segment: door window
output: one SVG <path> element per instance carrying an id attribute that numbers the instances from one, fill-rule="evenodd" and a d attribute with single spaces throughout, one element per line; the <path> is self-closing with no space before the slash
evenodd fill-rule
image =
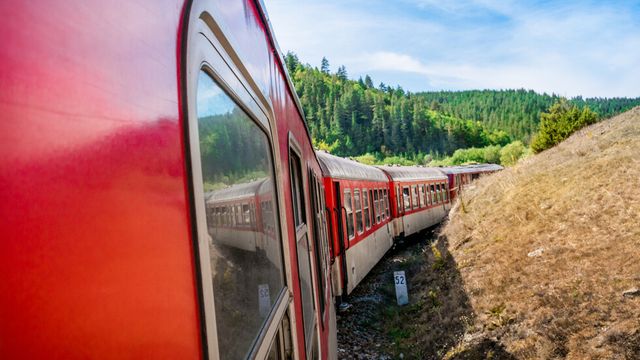
<path id="1" fill-rule="evenodd" d="M 209 250 L 207 255 L 210 263 L 213 292 L 215 318 L 218 336 L 219 355 L 221 359 L 241 359 L 247 357 L 253 348 L 278 297 L 285 287 L 281 239 L 278 230 L 278 212 L 273 202 L 270 209 L 262 213 L 260 224 L 250 212 L 262 198 L 276 198 L 274 167 L 268 136 L 204 70 L 198 77 L 196 106 L 198 127 L 197 140 L 199 151 L 204 197 L 194 201 L 204 203 L 206 225 Z M 274 232 L 266 232 L 267 224 L 273 227 Z M 219 213 L 214 213 L 216 208 L 221 209 Z"/>

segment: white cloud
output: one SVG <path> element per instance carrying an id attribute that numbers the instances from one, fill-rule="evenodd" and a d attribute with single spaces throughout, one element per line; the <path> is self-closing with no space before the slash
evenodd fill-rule
<path id="1" fill-rule="evenodd" d="M 402 86 L 411 91 L 443 89 L 506 88 L 524 88 L 570 96 L 640 96 L 640 9 L 627 9 L 629 4 L 556 2 L 533 6 L 514 2 L 491 0 L 445 1 L 425 0 L 404 0 L 400 3 L 349 1 L 276 0 L 267 3 L 278 40 L 283 49 L 296 52 L 302 61 L 318 65 L 322 56 L 327 56 L 334 69 L 343 63 L 351 75 L 356 77 L 368 73 L 375 75 L 374 80 Z"/>

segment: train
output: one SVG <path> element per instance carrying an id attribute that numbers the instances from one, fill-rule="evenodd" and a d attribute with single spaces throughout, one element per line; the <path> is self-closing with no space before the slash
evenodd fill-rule
<path id="1" fill-rule="evenodd" d="M 0 358 L 295 359 L 337 359 L 336 309 L 396 241 L 442 221 L 461 188 L 476 176 L 501 169 L 496 164 L 445 168 L 368 166 L 314 150 L 304 116 L 261 0 L 136 0 L 121 2 L 87 0 L 1 1 L 0 100 L 0 183 L 3 187 L 0 256 Z"/>

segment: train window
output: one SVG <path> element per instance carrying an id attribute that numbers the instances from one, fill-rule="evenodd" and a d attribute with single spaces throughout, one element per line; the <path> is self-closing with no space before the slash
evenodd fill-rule
<path id="1" fill-rule="evenodd" d="M 434 184 L 430 184 L 429 186 L 430 188 L 431 202 L 432 204 L 436 204 L 437 203 L 437 199 L 435 195 L 435 188 Z"/>
<path id="2" fill-rule="evenodd" d="M 378 217 L 376 218 L 378 221 L 379 222 L 383 220 L 384 220 L 384 205 L 382 197 L 382 189 L 378 189 L 376 190 L 378 193 Z"/>
<path id="3" fill-rule="evenodd" d="M 367 189 L 363 189 L 362 193 L 363 197 L 364 210 L 365 226 L 367 230 L 371 227 L 370 210 L 368 193 Z"/>
<path id="4" fill-rule="evenodd" d="M 326 227 L 324 221 L 324 207 L 322 201 L 323 192 L 320 184 L 316 177 L 311 170 L 308 171 L 309 177 L 313 210 L 315 214 L 314 219 L 314 231 L 315 263 L 316 261 L 318 287 L 321 291 L 319 296 L 320 312 L 324 315 L 325 305 L 325 300 L 323 292 L 326 286 L 325 276 L 326 272 L 326 251 L 328 242 L 327 239 L 327 235 L 325 231 Z"/>
<path id="5" fill-rule="evenodd" d="M 243 210 L 244 222 L 246 225 L 250 225 L 251 223 L 251 217 L 250 208 L 249 204 L 245 204 L 241 206 L 243 206 Z"/>
<path id="6" fill-rule="evenodd" d="M 304 196 L 302 184 L 302 176 L 300 166 L 300 159 L 295 152 L 291 151 L 290 154 L 290 161 L 291 181 L 292 195 L 294 218 L 296 229 L 306 222 L 305 211 Z"/>
<path id="7" fill-rule="evenodd" d="M 443 194 L 443 200 L 446 201 L 447 201 L 448 197 L 448 190 L 446 186 L 446 183 L 444 183 L 442 184 Z"/>
<path id="8" fill-rule="evenodd" d="M 427 205 L 425 193 L 425 185 L 421 184 L 419 186 L 420 197 L 421 207 L 425 207 Z"/>
<path id="9" fill-rule="evenodd" d="M 348 188 L 344 192 L 344 206 L 346 210 L 346 221 L 348 238 L 350 239 L 354 237 L 354 222 L 353 209 L 351 192 Z"/>
<path id="10" fill-rule="evenodd" d="M 436 191 L 439 204 L 441 201 L 442 203 L 442 197 L 440 184 L 436 184 Z"/>
<path id="11" fill-rule="evenodd" d="M 384 204 L 386 217 L 388 218 L 390 217 L 389 206 L 389 201 L 387 189 L 384 189 Z"/>
<path id="12" fill-rule="evenodd" d="M 409 187 L 403 187 L 403 191 L 402 193 L 404 205 L 404 210 L 410 210 L 411 208 L 410 195 L 410 191 Z"/>
<path id="13" fill-rule="evenodd" d="M 200 171 L 195 179 L 201 182 L 204 197 L 195 199 L 198 209 L 204 209 L 204 216 L 200 215 L 207 223 L 203 227 L 208 233 L 208 251 L 202 255 L 209 258 L 213 295 L 213 307 L 218 337 L 218 352 L 221 359 L 235 359 L 246 358 L 251 352 L 268 318 L 285 288 L 285 281 L 281 238 L 275 225 L 279 223 L 278 212 L 273 202 L 270 211 L 262 211 L 261 222 L 272 226 L 275 232 L 265 232 L 266 226 L 256 227 L 249 231 L 238 226 L 251 220 L 246 211 L 263 199 L 276 197 L 274 165 L 268 136 L 206 72 L 199 73 L 196 95 L 197 133 L 192 135 L 199 159 L 194 161 Z M 221 220 L 228 225 L 223 227 L 216 222 L 209 222 L 206 212 L 211 211 L 220 206 Z"/>
<path id="14" fill-rule="evenodd" d="M 402 210 L 401 199 L 401 190 L 400 186 L 398 186 L 396 192 L 397 207 L 397 211 L 398 215 L 400 214 Z"/>
<path id="15" fill-rule="evenodd" d="M 364 228 L 363 227 L 362 208 L 362 204 L 360 196 L 360 190 L 358 189 L 354 189 L 354 199 L 355 207 L 356 227 L 359 234 L 363 232 Z"/>
<path id="16" fill-rule="evenodd" d="M 412 198 L 412 209 L 415 209 L 419 207 L 419 201 L 418 190 L 416 185 L 412 185 L 414 186 L 411 186 Z"/>
<path id="17" fill-rule="evenodd" d="M 374 209 L 375 219 L 375 223 L 379 223 L 380 221 L 380 206 L 378 190 L 376 189 L 373 190 L 374 194 Z"/>
<path id="18" fill-rule="evenodd" d="M 311 244 L 306 226 L 305 205 L 302 171 L 302 163 L 300 157 L 292 148 L 289 153 L 289 160 L 291 181 L 292 201 L 296 231 L 296 247 L 298 271 L 298 283 L 300 288 L 302 307 L 302 313 L 305 341 L 308 350 L 313 341 L 312 332 L 315 327 L 314 316 L 315 303 L 313 293 L 311 261 Z"/>

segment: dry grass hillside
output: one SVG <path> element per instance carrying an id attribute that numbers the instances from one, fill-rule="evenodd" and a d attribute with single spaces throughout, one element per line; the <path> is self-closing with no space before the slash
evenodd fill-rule
<path id="1" fill-rule="evenodd" d="M 475 317 L 446 356 L 450 358 L 475 358 L 473 348 L 481 347 L 483 356 L 529 359 L 640 359 L 640 280 L 640 107 L 582 130 L 559 145 L 499 173 L 482 178 L 465 191 L 453 210 L 440 238 L 441 242 L 448 243 L 448 250 L 460 273 L 462 285 Z M 500 354 L 492 352 L 491 348 L 500 349 Z"/>

